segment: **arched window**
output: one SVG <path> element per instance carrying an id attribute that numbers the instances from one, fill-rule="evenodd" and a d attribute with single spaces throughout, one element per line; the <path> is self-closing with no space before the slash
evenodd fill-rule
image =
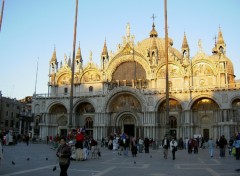
<path id="1" fill-rule="evenodd" d="M 170 128 L 177 128 L 177 121 L 176 117 L 172 117 L 174 116 L 170 117 Z"/>
<path id="2" fill-rule="evenodd" d="M 87 135 L 91 135 L 92 137 L 93 133 L 93 121 L 91 117 L 87 117 L 85 120 L 85 124 L 86 130 L 85 132 Z"/>
<path id="3" fill-rule="evenodd" d="M 92 118 L 88 117 L 87 117 L 85 121 L 85 125 L 86 129 L 92 129 L 93 127 L 93 122 Z"/>
<path id="4" fill-rule="evenodd" d="M 68 92 L 68 88 L 64 88 L 64 94 L 67 94 Z"/>
<path id="5" fill-rule="evenodd" d="M 93 92 L 93 86 L 90 86 L 89 88 L 89 92 Z"/>

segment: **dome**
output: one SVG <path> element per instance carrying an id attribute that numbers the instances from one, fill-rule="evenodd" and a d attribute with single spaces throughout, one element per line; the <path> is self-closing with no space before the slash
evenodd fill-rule
<path id="1" fill-rule="evenodd" d="M 139 42 L 135 48 L 135 49 L 146 57 L 148 56 L 148 53 L 152 45 L 154 39 L 155 39 L 158 50 L 158 55 L 159 53 L 160 58 L 165 58 L 165 39 L 163 38 L 154 37 L 150 37 L 150 38 L 145 39 Z M 169 45 L 170 45 L 169 49 L 170 53 L 171 53 L 180 59 L 182 56 L 180 52 L 176 49 L 171 47 L 173 44 L 173 40 L 171 38 L 167 38 L 169 39 Z"/>
<path id="2" fill-rule="evenodd" d="M 226 61 L 227 65 L 227 73 L 233 75 L 234 75 L 234 68 L 231 60 L 225 56 L 224 55 L 222 59 L 221 57 L 221 61 Z"/>
<path id="3" fill-rule="evenodd" d="M 224 55 L 220 60 L 220 56 L 218 54 L 214 54 L 210 56 L 208 56 L 204 55 L 207 57 L 203 58 L 213 62 L 214 63 L 221 61 L 226 61 L 227 65 L 227 73 L 231 75 L 234 75 L 234 68 L 231 60 L 227 57 Z"/>

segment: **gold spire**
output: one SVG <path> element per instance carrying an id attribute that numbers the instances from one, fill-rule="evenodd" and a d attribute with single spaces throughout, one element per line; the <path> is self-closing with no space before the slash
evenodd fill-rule
<path id="1" fill-rule="evenodd" d="M 219 29 L 218 37 L 217 44 L 225 44 L 221 30 L 220 26 Z"/>
<path id="2" fill-rule="evenodd" d="M 56 51 L 56 47 L 54 45 L 54 50 L 52 55 L 51 62 L 57 62 Z"/>
<path id="3" fill-rule="evenodd" d="M 186 49 L 189 48 L 188 41 L 187 43 L 187 38 L 185 33 L 184 31 L 184 36 L 182 45 L 182 49 Z"/>
<path id="4" fill-rule="evenodd" d="M 80 45 L 80 41 L 79 44 L 76 56 L 76 60 L 80 60 L 78 61 L 81 62 L 83 61 L 82 58 Z"/>
<path id="5" fill-rule="evenodd" d="M 107 56 L 108 54 L 106 42 L 106 38 L 105 40 L 103 49 L 102 54 L 103 55 Z"/>

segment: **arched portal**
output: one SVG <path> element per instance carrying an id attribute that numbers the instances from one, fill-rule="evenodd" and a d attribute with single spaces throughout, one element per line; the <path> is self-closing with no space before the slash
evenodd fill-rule
<path id="1" fill-rule="evenodd" d="M 113 132 L 119 134 L 123 133 L 124 132 L 131 136 L 138 136 L 139 134 L 139 129 L 138 131 L 139 123 L 138 118 L 141 113 L 141 105 L 139 100 L 133 95 L 129 93 L 125 92 L 121 93 L 114 96 L 109 103 L 108 110 L 111 114 L 111 118 L 110 122 L 111 124 L 108 132 L 109 134 Z"/>
<path id="2" fill-rule="evenodd" d="M 95 109 L 91 103 L 87 102 L 82 102 L 77 105 L 75 109 L 75 127 L 80 128 L 85 128 L 87 134 L 92 135 L 93 133 L 93 122 L 95 111 Z"/>
<path id="3" fill-rule="evenodd" d="M 194 129 L 193 130 L 195 135 L 200 135 L 205 139 L 203 140 L 208 140 L 210 136 L 211 137 L 214 136 L 214 132 L 213 128 L 214 124 L 214 117 L 219 118 L 217 115 L 217 111 L 219 108 L 218 104 L 213 100 L 212 99 L 203 97 L 195 101 L 191 107 L 193 116 Z"/>
<path id="4" fill-rule="evenodd" d="M 135 136 L 136 134 L 136 127 L 137 123 L 135 117 L 130 113 L 124 113 L 124 114 L 120 116 L 118 121 L 117 124 L 120 127 L 121 131 L 122 132 L 123 132 L 129 136 Z"/>
<path id="5" fill-rule="evenodd" d="M 240 122 L 240 98 L 235 99 L 232 103 L 233 115 L 232 119 L 228 119 L 232 122 L 232 121 L 239 122 Z M 230 134 L 232 135 L 236 134 L 235 133 L 240 131 L 240 126 L 238 123 L 238 125 L 234 127 L 235 126 L 231 127 L 230 131 L 231 129 Z"/>
<path id="6" fill-rule="evenodd" d="M 57 134 L 60 134 L 58 135 L 67 137 L 67 131 L 68 117 L 67 110 L 65 106 L 61 104 L 56 104 L 52 106 L 51 106 L 50 110 L 49 108 L 48 118 L 47 120 L 48 124 L 57 124 Z M 52 134 L 56 135 L 54 131 L 51 131 L 51 130 L 55 130 L 50 128 L 50 134 Z"/>
<path id="7" fill-rule="evenodd" d="M 172 98 L 170 98 L 169 101 L 169 117 L 166 117 L 166 100 L 163 100 L 158 107 L 159 117 L 159 121 L 162 125 L 163 123 L 164 129 L 166 131 L 162 131 L 163 134 L 169 134 L 173 137 L 177 137 L 178 133 L 178 121 L 180 121 L 181 114 L 182 110 L 182 106 L 181 106 L 180 102 Z"/>

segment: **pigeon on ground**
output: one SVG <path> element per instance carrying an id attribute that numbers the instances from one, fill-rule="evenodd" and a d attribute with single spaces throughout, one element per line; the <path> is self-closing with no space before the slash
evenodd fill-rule
<path id="1" fill-rule="evenodd" d="M 152 155 L 149 157 L 152 158 Z"/>
<path id="2" fill-rule="evenodd" d="M 235 171 L 240 172 L 240 169 L 235 169 Z"/>
<path id="3" fill-rule="evenodd" d="M 48 160 L 48 158 L 45 159 Z"/>
<path id="4" fill-rule="evenodd" d="M 31 160 L 29 159 L 31 158 L 27 158 L 27 161 Z"/>
<path id="5" fill-rule="evenodd" d="M 16 162 L 12 161 L 12 165 L 15 165 L 15 163 Z"/>
<path id="6" fill-rule="evenodd" d="M 53 168 L 53 172 L 54 171 L 57 169 L 55 165 Z"/>
<path id="7" fill-rule="evenodd" d="M 134 161 L 134 164 L 136 164 L 136 161 Z"/>

